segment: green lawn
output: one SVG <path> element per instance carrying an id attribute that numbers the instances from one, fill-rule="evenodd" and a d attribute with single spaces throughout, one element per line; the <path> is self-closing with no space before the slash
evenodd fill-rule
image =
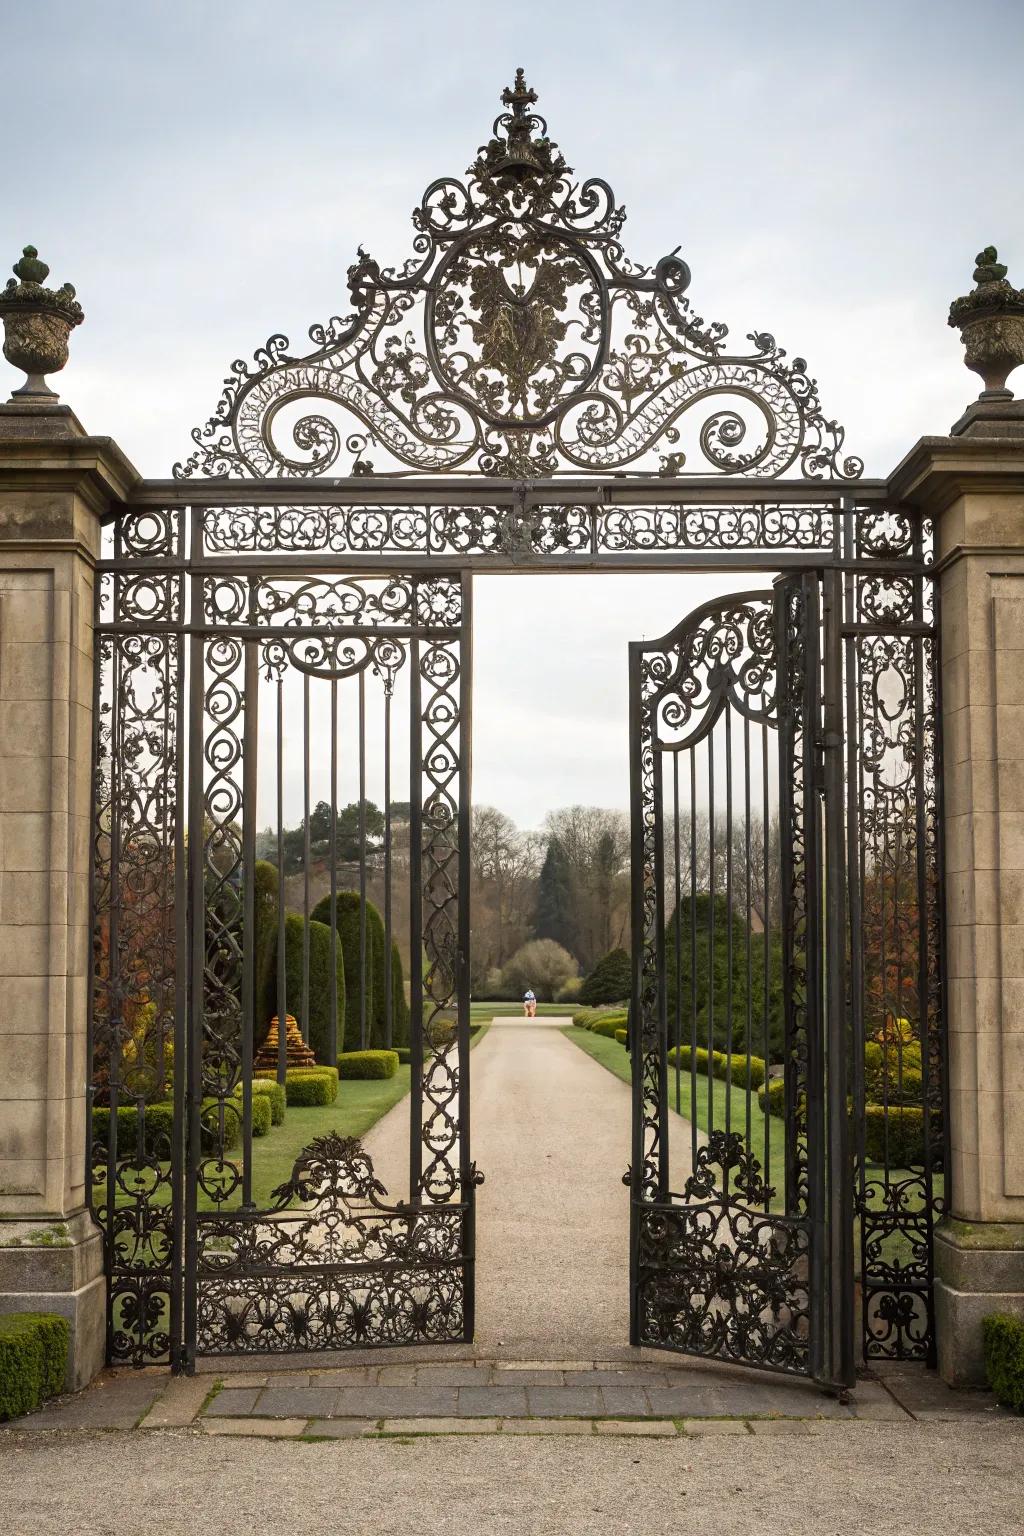
<path id="1" fill-rule="evenodd" d="M 703 1073 L 697 1076 L 696 1123 L 703 1132 L 727 1126 L 746 1134 L 746 1092 L 735 1085 L 712 1079 L 709 1111 L 708 1079 Z M 769 1140 L 769 1177 L 777 1193 L 771 1203 L 772 1209 L 782 1209 L 784 1205 L 784 1125 L 779 1117 L 763 1115 L 754 1093 L 751 1099 L 751 1131 L 758 1161 L 764 1166 L 764 1138 L 766 1117 Z M 631 1059 L 622 1045 L 613 1039 L 596 1035 L 585 1029 L 569 1026 L 561 1032 L 588 1055 L 626 1083 L 631 1082 Z M 669 1106 L 688 1124 L 691 1117 L 691 1080 L 688 1069 L 680 1072 L 680 1099 L 678 1109 L 676 1103 L 676 1077 L 674 1068 L 669 1069 Z"/>
<path id="2" fill-rule="evenodd" d="M 270 1206 L 273 1189 L 289 1179 L 296 1158 L 313 1139 L 334 1130 L 345 1136 L 361 1137 L 410 1090 L 410 1067 L 402 1063 L 393 1078 L 373 1081 L 343 1081 L 339 1083 L 338 1097 L 332 1105 L 306 1108 L 288 1107 L 281 1126 L 272 1126 L 267 1136 L 253 1139 L 253 1199 L 259 1209 Z M 212 1205 L 207 1200 L 200 1208 L 211 1209 Z"/>
<path id="3" fill-rule="evenodd" d="M 410 1092 L 411 1083 L 410 1065 L 401 1064 L 395 1076 L 389 1079 L 370 1081 L 341 1080 L 337 1098 L 332 1105 L 309 1108 L 288 1107 L 282 1126 L 272 1126 L 267 1136 L 253 1139 L 253 1199 L 259 1209 L 270 1205 L 272 1191 L 290 1177 L 295 1160 L 310 1141 L 333 1130 L 345 1136 L 363 1137 L 381 1117 Z M 487 1024 L 481 1024 L 469 1043 L 471 1050 L 487 1032 Z M 374 1170 L 384 1183 L 394 1170 Z M 398 1172 L 404 1178 L 406 1171 L 404 1166 Z"/>

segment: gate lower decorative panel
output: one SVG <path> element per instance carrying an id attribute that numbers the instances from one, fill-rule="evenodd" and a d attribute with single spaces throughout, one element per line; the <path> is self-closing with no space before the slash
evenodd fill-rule
<path id="1" fill-rule="evenodd" d="M 466 1206 L 388 1205 L 370 1159 L 357 1140 L 331 1135 L 315 1140 L 296 1162 L 291 1179 L 276 1191 L 277 1207 L 240 1218 L 199 1217 L 197 1283 L 197 1352 L 201 1355 L 248 1354 L 460 1341 L 465 1336 L 463 1270 L 466 1248 Z M 301 1201 L 301 1209 L 288 1209 L 293 1200 Z"/>

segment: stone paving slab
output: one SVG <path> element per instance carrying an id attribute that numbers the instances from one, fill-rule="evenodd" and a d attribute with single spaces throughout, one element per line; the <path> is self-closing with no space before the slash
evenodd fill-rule
<path id="1" fill-rule="evenodd" d="M 715 1424 L 755 1425 L 838 1420 L 884 1423 L 943 1422 L 1003 1422 L 1008 1416 L 985 1391 L 952 1392 L 941 1381 L 920 1371 L 898 1371 L 860 1381 L 848 1405 L 804 1383 L 730 1371 L 680 1370 L 673 1386 L 656 1384 L 673 1373 L 642 1365 L 632 1371 L 613 1366 L 523 1364 L 520 1369 L 507 1369 L 507 1362 L 456 1363 L 429 1359 L 416 1366 L 346 1367 L 278 1372 L 236 1373 L 172 1377 L 163 1369 L 109 1371 L 77 1396 L 56 1399 L 39 1412 L 16 1421 L 18 1430 L 172 1429 L 220 1423 L 308 1423 L 320 1426 L 309 1433 L 341 1438 L 375 1432 L 366 1426 L 388 1423 L 456 1421 L 471 1425 L 494 1420 L 504 1433 L 547 1433 L 543 1428 L 512 1430 L 514 1423 L 687 1423 L 687 1433 L 736 1433 Z M 752 1432 L 767 1435 L 801 1431 L 755 1427 Z M 706 1431 L 691 1427 L 707 1421 Z"/>
<path id="2" fill-rule="evenodd" d="M 500 1430 L 500 1420 L 496 1418 L 423 1418 L 385 1419 L 381 1426 L 381 1433 L 398 1435 L 413 1434 L 494 1434 Z"/>
<path id="3" fill-rule="evenodd" d="M 202 1426 L 205 1433 L 209 1434 L 231 1436 L 246 1436 L 274 1438 L 297 1438 L 306 1432 L 307 1419 L 285 1419 L 231 1418 L 217 1419 L 204 1419 Z"/>

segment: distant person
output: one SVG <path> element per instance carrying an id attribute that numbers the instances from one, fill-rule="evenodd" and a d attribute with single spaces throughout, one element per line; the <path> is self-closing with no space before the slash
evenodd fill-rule
<path id="1" fill-rule="evenodd" d="M 536 1011 L 537 1003 L 535 994 L 532 989 L 527 989 L 524 995 L 524 1016 L 531 1018 L 536 1017 Z"/>

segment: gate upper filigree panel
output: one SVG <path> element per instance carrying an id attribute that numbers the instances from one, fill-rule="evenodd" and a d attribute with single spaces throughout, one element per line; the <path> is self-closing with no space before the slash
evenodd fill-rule
<path id="1" fill-rule="evenodd" d="M 790 471 L 816 479 L 856 479 L 864 469 L 861 460 L 843 453 L 844 429 L 825 416 L 805 360 L 788 356 L 767 331 L 747 334 L 747 346 L 729 350 L 727 326 L 698 316 L 687 297 L 691 270 L 675 251 L 652 267 L 633 263 L 621 243 L 626 212 L 600 177 L 577 181 L 534 108 L 537 98 L 519 70 L 488 141 L 462 179 L 446 176 L 431 183 L 413 214 L 413 254 L 398 268 L 382 268 L 362 247 L 347 276 L 353 312 L 310 327 L 311 352 L 295 356 L 285 335 L 272 335 L 250 365 L 236 360 L 214 415 L 192 434 L 196 449 L 175 475 L 282 477 L 464 470 L 514 478 L 633 468 L 675 477 L 685 470 L 775 478 Z"/>

